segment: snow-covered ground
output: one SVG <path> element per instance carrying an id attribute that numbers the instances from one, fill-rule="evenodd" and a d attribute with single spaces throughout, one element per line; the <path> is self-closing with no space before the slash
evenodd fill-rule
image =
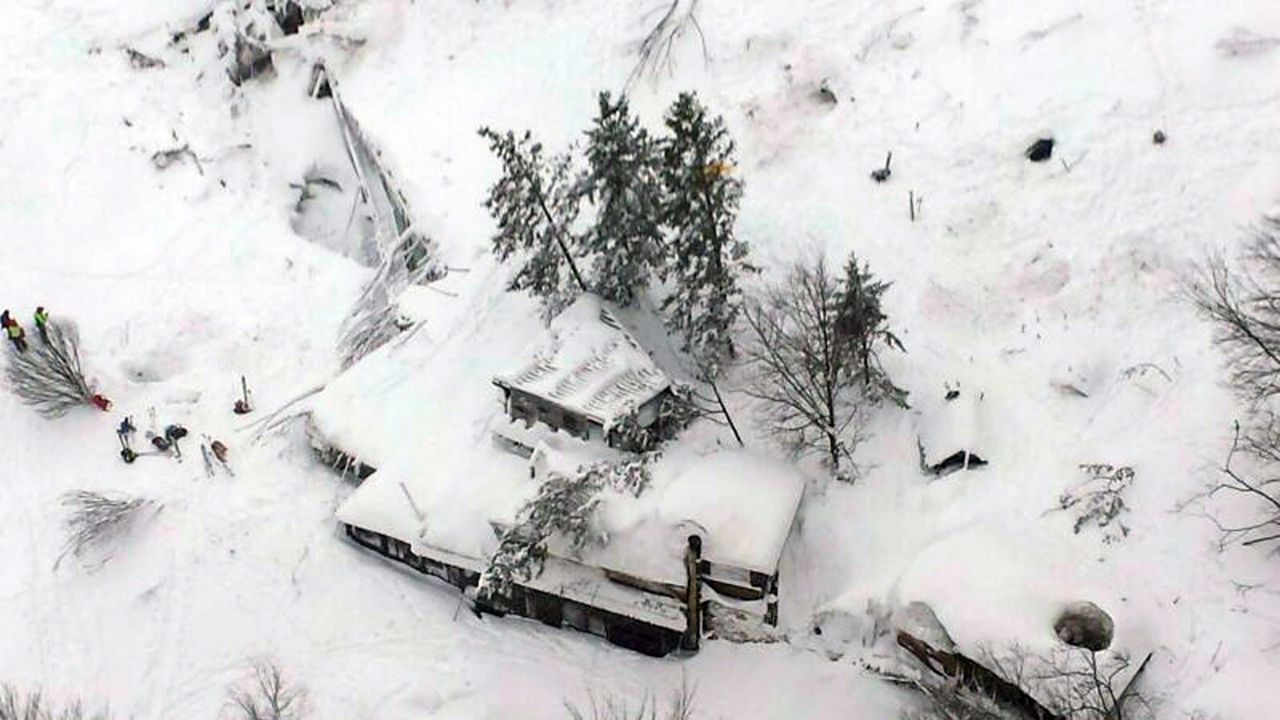
<path id="1" fill-rule="evenodd" d="M 889 360 L 891 374 L 918 399 L 915 410 L 877 414 L 855 486 L 813 482 L 784 559 L 781 607 L 790 645 L 707 644 L 695 658 L 654 660 L 521 619 L 474 618 L 451 589 L 394 568 L 341 539 L 332 512 L 350 489 L 315 463 L 299 429 L 262 436 L 229 409 L 246 374 L 260 410 L 252 419 L 337 375 L 337 329 L 370 270 L 290 230 L 297 183 L 310 167 L 342 161 L 331 106 L 304 96 L 312 57 L 324 53 L 362 127 L 380 144 L 423 226 L 455 269 L 428 303 L 421 353 L 440 345 L 440 423 L 453 403 L 486 402 L 495 355 L 537 334 L 537 307 L 500 291 L 505 272 L 487 252 L 491 223 L 479 201 L 498 170 L 476 128 L 528 128 L 558 148 L 588 125 L 598 90 L 620 90 L 635 62 L 635 46 L 657 17 L 647 3 L 345 1 L 326 29 L 365 40 L 356 50 L 321 40 L 285 42 L 274 78 L 231 92 L 206 34 L 190 39 L 185 55 L 165 42 L 209 7 L 205 0 L 6 0 L 0 20 L 0 304 L 25 321 L 37 303 L 80 323 L 87 366 L 118 407 L 48 422 L 0 392 L 4 466 L 0 491 L 0 679 L 109 705 L 122 718 L 216 717 L 253 656 L 270 655 L 305 686 L 316 718 L 555 718 L 589 691 L 664 695 L 685 679 L 697 685 L 699 718 L 892 717 L 901 696 L 846 661 L 830 662 L 810 630 L 815 614 L 928 600 L 959 643 L 1052 643 L 1052 615 L 1067 600 L 1094 599 L 1116 618 L 1118 647 L 1155 655 L 1145 677 L 1165 717 L 1272 718 L 1277 710 L 1265 691 L 1280 668 L 1280 582 L 1273 559 L 1253 550 L 1217 551 L 1212 523 L 1177 506 L 1213 478 L 1241 409 L 1221 385 L 1221 359 L 1177 288 L 1190 263 L 1211 248 L 1237 245 L 1245 227 L 1280 201 L 1280 47 L 1234 56 L 1217 47 L 1241 28 L 1280 38 L 1280 7 L 1273 0 L 975 1 L 699 0 L 696 11 L 707 49 L 692 30 L 675 44 L 672 67 L 633 85 L 633 102 L 652 127 L 679 90 L 696 89 L 733 130 L 746 187 L 739 230 L 772 280 L 803 254 L 856 252 L 893 285 L 887 308 L 909 351 Z M 75 487 L 137 492 L 164 504 L 104 566 L 63 561 L 60 494 Z M 988 467 L 935 480 L 920 475 L 916 439 L 946 382 L 983 396 L 971 423 Z M 1110 545 L 1050 509 L 1084 462 L 1133 466 L 1128 537 Z M 128 467 L 117 459 L 113 425 L 127 412 L 146 430 L 152 406 L 160 425 L 179 420 L 192 430 L 185 463 L 149 456 Z M 206 478 L 194 443 L 204 434 L 227 441 L 236 475 Z M 1051 163 L 1028 164 L 1021 151 L 1043 132 L 1059 140 Z M 185 145 L 200 158 L 156 170 L 151 154 Z M 125 44 L 162 58 L 166 68 L 132 69 Z M 893 150 L 893 178 L 881 186 L 867 176 Z M 728 402 L 745 419 L 752 411 L 729 376 Z M 762 427 L 747 427 L 750 445 L 768 448 Z M 908 216 L 908 192 L 922 200 L 915 223 Z M 838 103 L 817 100 L 824 81 Z"/>

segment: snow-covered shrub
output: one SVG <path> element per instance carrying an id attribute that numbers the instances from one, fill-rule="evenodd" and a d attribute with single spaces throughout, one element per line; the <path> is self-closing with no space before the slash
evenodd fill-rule
<path id="1" fill-rule="evenodd" d="M 899 715 L 900 720 L 1024 720 L 1021 716 L 1003 708 L 991 698 L 953 684 L 944 685 L 921 683 L 917 687 L 924 696 L 923 706 L 908 708 Z"/>
<path id="2" fill-rule="evenodd" d="M 594 521 L 595 511 L 600 502 L 602 490 L 610 489 L 638 496 L 649 484 L 653 455 L 644 455 L 619 462 L 601 461 L 583 466 L 572 476 L 552 472 L 538 489 L 537 494 L 519 509 L 515 523 L 503 532 L 499 545 L 480 581 L 480 594 L 491 598 L 507 596 L 513 583 L 527 580 L 538 575 L 547 556 L 547 541 L 553 537 L 563 540 L 571 553 L 591 544 L 604 542 L 605 537 Z"/>
<path id="3" fill-rule="evenodd" d="M 1086 480 L 1068 489 L 1058 497 L 1058 510 L 1074 510 L 1076 517 L 1072 528 L 1077 535 L 1086 527 L 1097 527 L 1103 532 L 1103 542 L 1110 544 L 1127 536 L 1130 530 L 1117 518 L 1128 509 L 1124 499 L 1124 494 L 1132 484 L 1135 477 L 1133 469 L 1127 466 L 1117 467 L 1107 464 L 1082 464 L 1081 469 L 1089 476 Z"/>
<path id="4" fill-rule="evenodd" d="M 601 695 L 591 694 L 588 707 L 582 708 L 566 701 L 565 706 L 570 720 L 692 720 L 695 695 L 695 690 L 683 682 L 681 688 L 673 692 L 665 708 L 660 707 L 659 703 L 650 695 L 641 696 L 638 704 L 613 694 Z"/>
<path id="5" fill-rule="evenodd" d="M 30 343 L 26 352 L 12 352 L 9 357 L 7 377 L 14 391 L 23 402 L 33 407 L 44 417 L 60 417 L 73 407 L 89 404 L 93 394 L 84 374 L 81 364 L 78 333 L 74 325 L 63 321 L 51 321 L 47 327 L 47 342 L 40 340 Z"/>
<path id="6" fill-rule="evenodd" d="M 236 720 L 298 720 L 305 716 L 305 689 L 288 680 L 279 666 L 271 660 L 256 660 L 253 665 L 251 677 L 229 690 L 229 698 Z"/>
<path id="7" fill-rule="evenodd" d="M 108 714 L 104 712 L 93 713 L 86 711 L 80 701 L 76 701 L 59 709 L 47 703 L 43 693 L 38 690 L 29 692 L 22 692 L 12 685 L 4 684 L 0 689 L 0 720 L 108 720 Z"/>
<path id="8" fill-rule="evenodd" d="M 246 80 L 260 75 L 273 67 L 269 42 L 281 36 L 281 31 L 268 6 L 275 0 L 255 0 L 245 3 L 240 0 L 221 0 L 214 7 L 210 16 L 210 27 L 218 39 L 218 51 L 223 60 L 228 77 L 234 85 L 238 86 Z"/>
<path id="9" fill-rule="evenodd" d="M 69 553 L 80 558 L 91 549 L 103 547 L 125 534 L 143 510 L 158 510 L 161 506 L 152 500 L 120 494 L 78 490 L 66 493 L 62 498 L 62 505 L 69 511 L 65 523 L 69 535 L 62 557 Z"/>

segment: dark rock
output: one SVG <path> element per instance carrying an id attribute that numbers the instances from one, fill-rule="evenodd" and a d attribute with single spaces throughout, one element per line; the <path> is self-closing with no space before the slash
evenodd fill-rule
<path id="1" fill-rule="evenodd" d="M 871 177 L 875 182 L 880 183 L 886 181 L 891 175 L 891 170 L 890 168 L 892 156 L 891 150 L 887 155 L 884 167 L 876 169 L 871 173 Z"/>
<path id="2" fill-rule="evenodd" d="M 823 81 L 815 92 L 815 99 L 821 104 L 829 105 L 835 107 L 838 103 L 838 99 L 836 95 L 830 88 L 826 80 Z"/>
<path id="3" fill-rule="evenodd" d="M 1152 140 L 1153 144 L 1160 145 L 1164 144 L 1166 142 L 1167 138 L 1166 134 L 1161 130 L 1156 130 L 1153 134 Z"/>
<path id="4" fill-rule="evenodd" d="M 1051 158 L 1055 142 L 1054 138 L 1039 138 L 1025 151 L 1025 155 L 1031 162 L 1043 162 Z"/>
<path id="5" fill-rule="evenodd" d="M 1054 629 L 1059 638 L 1066 644 L 1098 652 L 1110 646 L 1114 632 L 1114 624 L 1112 618 L 1094 603 L 1087 601 L 1080 601 L 1069 604 L 1059 616 L 1054 625 Z"/>

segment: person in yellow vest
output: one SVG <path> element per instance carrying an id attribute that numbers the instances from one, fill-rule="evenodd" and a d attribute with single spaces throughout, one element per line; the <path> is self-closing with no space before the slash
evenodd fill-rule
<path id="1" fill-rule="evenodd" d="M 5 311 L 5 319 L 4 328 L 6 335 L 16 348 L 18 352 L 24 352 L 27 348 L 27 344 L 25 340 L 25 332 L 21 326 L 14 320 L 8 316 L 8 311 Z"/>
<path id="2" fill-rule="evenodd" d="M 34 316 L 34 323 L 43 343 L 49 345 L 48 329 L 47 328 L 49 317 L 47 312 L 43 306 L 38 306 L 35 311 Z"/>

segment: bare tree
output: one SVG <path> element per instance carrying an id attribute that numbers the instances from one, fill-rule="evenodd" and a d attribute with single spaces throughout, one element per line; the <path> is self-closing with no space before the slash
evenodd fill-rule
<path id="1" fill-rule="evenodd" d="M 816 262 L 795 264 L 783 284 L 769 288 L 762 299 L 749 305 L 745 316 L 754 339 L 745 356 L 753 372 L 746 394 L 761 401 L 771 431 L 797 452 L 821 452 L 836 476 L 843 476 L 849 468 L 851 451 L 859 439 L 860 406 L 863 397 L 859 374 L 859 359 L 838 332 L 839 292 L 839 282 L 828 270 L 825 260 L 819 258 Z"/>
<path id="2" fill-rule="evenodd" d="M 1128 655 L 1115 652 L 1096 652 L 1083 648 L 1057 647 L 1043 653 L 1034 653 L 1022 646 L 1016 644 L 1002 651 L 987 647 L 980 651 L 981 662 L 998 675 L 1040 699 L 1047 709 L 1063 720 L 1122 720 L 1135 717 L 1147 703 L 1134 687 L 1138 672 L 1144 669 L 1141 664 L 1123 688 L 1120 681 L 1132 667 Z"/>
<path id="3" fill-rule="evenodd" d="M 0 720 L 108 720 L 108 715 L 105 711 L 94 713 L 87 712 L 78 700 L 60 709 L 47 703 L 41 691 L 22 692 L 10 684 L 0 685 Z"/>
<path id="4" fill-rule="evenodd" d="M 271 660 L 261 659 L 253 663 L 252 675 L 247 681 L 229 690 L 230 702 L 240 720 L 299 720 L 304 715 L 305 690 L 288 680 L 279 666 Z"/>
<path id="5" fill-rule="evenodd" d="M 1237 423 L 1231 448 L 1222 471 L 1223 478 L 1208 490 L 1209 497 L 1221 491 L 1247 495 L 1259 501 L 1263 514 L 1259 522 L 1242 525 L 1219 525 L 1224 534 L 1224 543 L 1240 541 L 1248 545 L 1280 540 L 1280 477 L 1251 478 L 1232 464 L 1237 453 L 1242 450 L 1258 458 L 1264 466 L 1280 463 L 1280 286 L 1280 218 L 1267 218 L 1253 234 L 1239 263 L 1233 267 L 1221 254 L 1210 257 L 1188 288 L 1190 297 L 1201 313 L 1215 325 L 1217 345 L 1227 357 L 1230 386 L 1249 406 L 1249 417 L 1244 429 Z"/>
<path id="6" fill-rule="evenodd" d="M 1259 545 L 1280 541 L 1280 476 L 1267 474 L 1257 479 L 1233 465 L 1242 446 L 1241 426 L 1236 422 L 1234 438 L 1220 473 L 1220 478 L 1198 497 L 1212 498 L 1220 493 L 1246 496 L 1257 500 L 1259 511 L 1253 520 L 1226 524 L 1213 515 L 1208 516 L 1222 534 L 1221 543 L 1223 547 L 1236 543 L 1246 546 Z"/>
<path id="7" fill-rule="evenodd" d="M 673 66 L 671 54 L 676 41 L 692 26 L 698 34 L 704 61 L 708 58 L 706 38 L 695 14 L 699 0 L 671 0 L 659 20 L 640 43 L 638 50 L 638 61 L 628 77 L 626 85 L 629 89 L 644 74 L 657 74 L 660 68 L 670 70 Z"/>
<path id="8" fill-rule="evenodd" d="M 81 364 L 78 333 L 74 325 L 66 322 L 52 321 L 47 325 L 47 342 L 35 343 L 24 352 L 11 352 L 7 369 L 7 377 L 15 392 L 23 402 L 35 408 L 41 415 L 51 418 L 62 416 L 72 408 L 90 403 L 93 393 L 85 377 Z"/>
<path id="9" fill-rule="evenodd" d="M 81 557 L 91 548 L 103 546 L 124 534 L 131 526 L 143 509 L 159 510 L 162 506 L 151 500 L 119 494 L 79 490 L 66 493 L 61 500 L 62 504 L 69 512 L 65 522 L 68 533 L 66 545 L 55 566 L 68 554 Z"/>

